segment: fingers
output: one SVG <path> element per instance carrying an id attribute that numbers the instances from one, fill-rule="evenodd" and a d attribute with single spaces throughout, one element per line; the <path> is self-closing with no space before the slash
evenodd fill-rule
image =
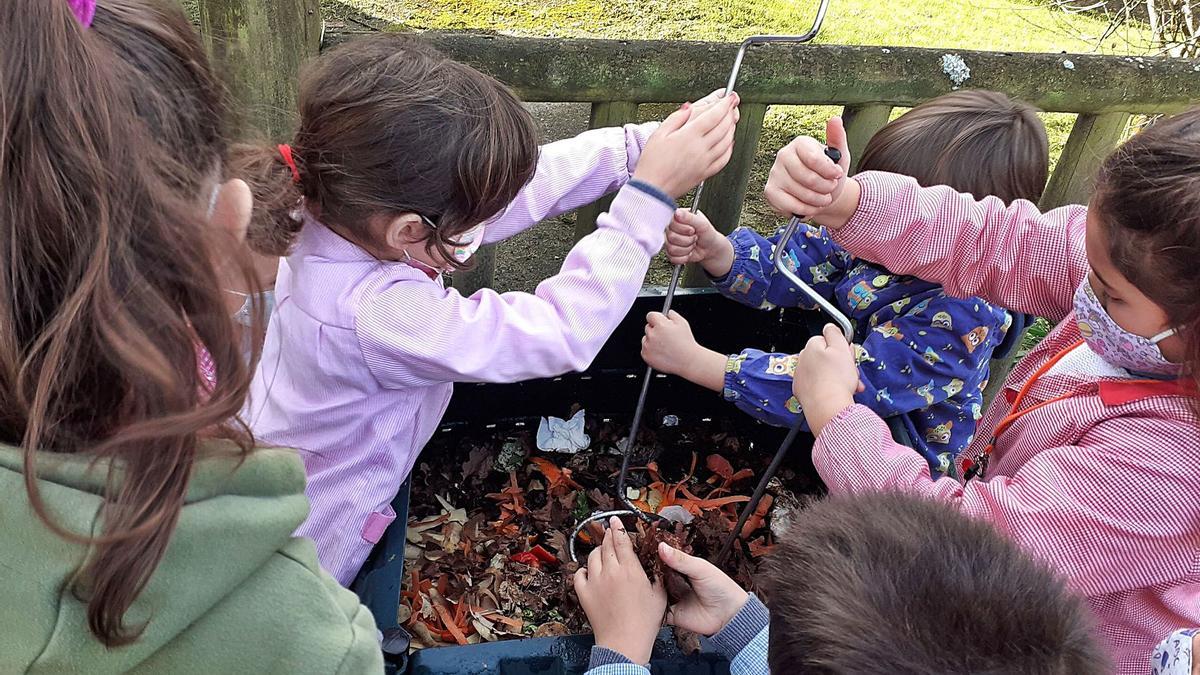
<path id="1" fill-rule="evenodd" d="M 597 577 L 602 573 L 603 565 L 603 552 L 602 547 L 595 547 L 589 554 L 587 563 L 588 573 L 588 578 Z"/>
<path id="2" fill-rule="evenodd" d="M 806 344 L 804 349 L 805 351 L 814 350 L 822 350 L 826 348 L 827 344 L 824 334 L 822 334 L 810 337 Z"/>
<path id="3" fill-rule="evenodd" d="M 834 116 L 829 119 L 826 124 L 826 144 L 840 151 L 841 157 L 839 164 L 844 171 L 848 170 L 850 165 L 850 156 L 847 135 L 843 124 L 843 120 L 838 116 Z"/>
<path id="4" fill-rule="evenodd" d="M 694 126 L 695 131 L 703 137 L 727 120 L 733 108 L 737 106 L 740 100 L 738 95 L 735 91 L 731 96 L 725 97 L 718 103 L 706 108 L 689 120 L 689 126 Z"/>
<path id="5" fill-rule="evenodd" d="M 803 214 L 809 210 L 807 206 L 777 185 L 769 183 L 764 190 L 764 197 L 775 212 L 783 216 L 790 216 L 796 214 Z"/>
<path id="6" fill-rule="evenodd" d="M 674 310 L 670 310 L 668 317 L 670 321 L 679 323 L 685 326 L 689 326 L 689 324 L 684 317 Z"/>
<path id="7" fill-rule="evenodd" d="M 838 326 L 829 322 L 824 327 L 822 332 L 827 347 L 852 356 L 850 345 L 846 337 Z"/>
<path id="8" fill-rule="evenodd" d="M 666 133 L 674 132 L 683 127 L 691 117 L 692 107 L 690 103 L 685 103 L 680 109 L 671 114 L 664 120 L 660 126 L 659 131 Z"/>
<path id="9" fill-rule="evenodd" d="M 666 316 L 659 312 L 652 312 L 647 315 L 647 322 L 648 328 L 653 328 L 662 325 L 668 321 Z"/>
<path id="10" fill-rule="evenodd" d="M 704 133 L 703 138 L 709 145 L 710 149 L 714 149 L 726 142 L 732 143 L 732 137 L 734 128 L 736 124 L 735 110 L 725 106 L 725 114 L 719 118 L 718 123 L 708 131 Z"/>
<path id="11" fill-rule="evenodd" d="M 588 580 L 588 567 L 580 567 L 573 576 L 573 585 L 576 592 L 578 594 L 582 593 Z"/>
<path id="12" fill-rule="evenodd" d="M 702 98 L 696 101 L 694 105 L 696 107 L 702 107 L 716 103 L 724 96 L 725 88 L 721 88 L 716 90 L 715 90 Z"/>
<path id="13" fill-rule="evenodd" d="M 694 229 L 689 226 L 683 226 L 688 228 L 686 232 L 673 229 L 667 231 L 666 241 L 668 246 L 672 246 L 691 249 L 695 245 L 698 239 Z"/>
<path id="14" fill-rule="evenodd" d="M 615 537 L 613 531 L 610 527 L 605 533 L 602 543 L 601 548 L 603 552 L 604 566 L 616 563 L 618 560 L 614 541 Z"/>
<path id="15" fill-rule="evenodd" d="M 621 565 L 632 564 L 640 564 L 634 551 L 631 539 L 627 533 L 623 524 L 618 517 L 614 516 L 610 520 L 610 527 L 609 532 L 613 534 L 613 546 L 615 553 L 617 559 Z"/>
<path id="16" fill-rule="evenodd" d="M 824 154 L 824 148 L 811 139 L 806 139 L 810 143 L 805 143 L 801 151 L 782 152 L 777 155 L 777 164 L 796 187 L 806 189 L 815 194 L 827 196 L 837 188 L 841 173 L 840 167 L 832 163 Z M 814 148 L 819 152 L 819 158 L 811 154 Z M 796 194 L 801 198 L 805 198 L 800 194 Z"/>
<path id="17" fill-rule="evenodd" d="M 658 553 L 662 562 L 672 569 L 692 579 L 704 577 L 712 569 L 716 569 L 711 564 L 704 560 L 687 554 L 670 546 L 664 542 L 660 542 Z"/>
<path id="18" fill-rule="evenodd" d="M 680 208 L 675 211 L 670 228 L 684 234 L 695 234 L 696 227 L 705 221 L 704 215 L 698 213 L 694 213 L 690 210 L 685 208 Z"/>
<path id="19" fill-rule="evenodd" d="M 707 172 L 709 176 L 719 173 L 728 163 L 732 156 L 733 146 L 731 143 L 720 156 L 707 167 Z"/>

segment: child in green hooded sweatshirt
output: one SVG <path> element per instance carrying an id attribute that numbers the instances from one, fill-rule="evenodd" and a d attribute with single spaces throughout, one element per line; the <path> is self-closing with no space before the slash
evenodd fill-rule
<path id="1" fill-rule="evenodd" d="M 356 598 L 319 570 L 312 543 L 289 536 L 307 515 L 302 462 L 290 451 L 254 449 L 252 436 L 236 419 L 250 379 L 231 316 L 241 299 L 224 289 L 255 287 L 252 265 L 241 243 L 250 213 L 250 192 L 242 181 L 223 181 L 223 97 L 195 35 L 180 9 L 162 0 L 19 0 L 0 1 L 0 256 L 9 265 L 0 277 L 0 563 L 5 583 L 0 586 L 0 672 L 232 672 L 355 673 L 383 671 L 375 624 Z"/>

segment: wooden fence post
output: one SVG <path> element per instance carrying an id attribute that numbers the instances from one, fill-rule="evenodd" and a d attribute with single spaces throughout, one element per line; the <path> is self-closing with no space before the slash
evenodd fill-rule
<path id="1" fill-rule="evenodd" d="M 760 103 L 741 103 L 740 108 L 740 118 L 735 130 L 733 153 L 726 167 L 706 182 L 700 204 L 702 211 L 719 231 L 729 233 L 739 225 L 742 208 L 748 191 L 750 175 L 757 152 L 758 144 L 768 106 Z M 685 286 L 691 287 L 708 285 L 708 278 L 698 265 L 688 265 L 683 281 Z"/>
<path id="2" fill-rule="evenodd" d="M 1107 155 L 1119 144 L 1127 128 L 1130 117 L 1129 113 L 1116 112 L 1094 115 L 1080 113 L 1072 129 L 1039 205 L 1044 210 L 1072 203 L 1085 203 L 1090 194 L 1096 172 Z"/>
<path id="3" fill-rule="evenodd" d="M 850 106 L 845 107 L 842 116 L 847 135 L 847 139 L 851 157 L 850 173 L 855 173 L 862 153 L 867 143 L 872 136 L 889 121 L 893 106 L 884 104 L 872 104 L 874 105 Z"/>
<path id="4" fill-rule="evenodd" d="M 615 126 L 620 126 L 637 121 L 638 107 L 637 102 L 619 101 L 607 101 L 592 103 L 589 125 L 589 129 L 594 129 Z M 575 239 L 577 241 L 595 230 L 596 220 L 600 214 L 608 209 L 611 204 L 613 196 L 609 195 L 579 209 L 576 214 Z"/>
<path id="5" fill-rule="evenodd" d="M 296 107 L 298 77 L 301 64 L 318 53 L 320 46 L 321 20 L 319 0 L 199 0 L 200 28 L 210 55 L 222 70 L 238 107 L 235 122 L 239 133 L 245 132 L 248 126 L 274 139 L 285 139 L 293 130 Z"/>

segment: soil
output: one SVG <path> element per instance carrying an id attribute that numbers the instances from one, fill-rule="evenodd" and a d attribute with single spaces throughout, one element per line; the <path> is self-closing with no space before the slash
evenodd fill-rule
<path id="1" fill-rule="evenodd" d="M 571 560 L 569 539 L 578 522 L 595 512 L 624 508 L 614 495 L 621 460 L 618 450 L 628 429 L 617 421 L 589 422 L 590 448 L 575 454 L 536 451 L 531 431 L 452 430 L 439 433 L 425 450 L 413 474 L 401 619 L 414 635 L 418 647 L 588 632 L 586 619 L 570 584 L 578 565 Z M 728 421 L 712 420 L 688 428 L 664 427 L 639 433 L 627 482 L 627 496 L 641 510 L 688 521 L 662 524 L 631 516 L 623 519 L 650 577 L 666 577 L 669 594 L 679 597 L 687 584 L 662 567 L 655 552 L 659 540 L 710 559 L 716 555 L 775 449 L 752 448 L 734 433 Z M 806 495 L 818 494 L 820 487 L 810 474 L 782 469 L 722 567 L 751 591 L 761 562 L 775 544 L 777 532 Z M 582 531 L 575 552 L 582 563 L 603 533 L 600 523 Z"/>

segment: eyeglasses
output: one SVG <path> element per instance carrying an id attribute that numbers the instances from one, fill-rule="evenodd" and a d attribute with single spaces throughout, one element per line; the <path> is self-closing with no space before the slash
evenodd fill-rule
<path id="1" fill-rule="evenodd" d="M 418 214 L 421 220 L 430 228 L 435 231 L 439 229 L 439 224 L 430 218 L 422 214 Z M 436 217 L 440 219 L 440 215 Z"/>

